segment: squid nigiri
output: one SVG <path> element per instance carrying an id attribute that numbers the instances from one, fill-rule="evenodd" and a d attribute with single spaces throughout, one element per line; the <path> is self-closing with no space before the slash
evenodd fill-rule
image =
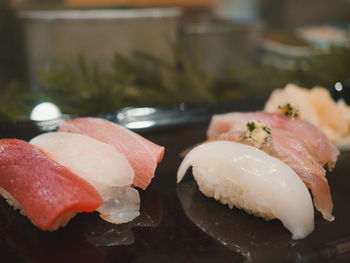
<path id="1" fill-rule="evenodd" d="M 16 208 L 23 209 L 21 213 L 28 216 L 31 221 L 39 228 L 43 230 L 55 230 L 62 226 L 65 226 L 69 221 L 78 212 L 91 212 L 98 208 L 102 203 L 102 199 L 96 190 L 89 183 L 82 179 L 60 164 L 51 159 L 36 147 L 24 141 L 15 139 L 0 139 L 0 194 L 7 199 L 8 203 Z"/>
<path id="2" fill-rule="evenodd" d="M 334 217 L 332 214 L 333 204 L 329 186 L 326 177 L 325 178 L 326 173 L 325 169 L 318 163 L 308 151 L 304 143 L 300 141 L 289 132 L 277 129 L 270 130 L 271 136 L 267 142 L 258 147 L 259 149 L 276 158 L 284 162 L 296 172 L 306 185 L 312 192 L 315 207 L 320 211 L 325 219 L 329 221 L 333 221 Z M 216 137 L 220 140 L 228 140 L 249 145 L 256 147 L 256 142 L 244 135 L 246 132 L 232 131 Z"/>
<path id="3" fill-rule="evenodd" d="M 314 212 L 311 197 L 306 187 L 299 177 L 291 168 L 281 161 L 252 146 L 237 143 L 230 141 L 212 141 L 200 145 L 192 149 L 186 156 L 178 169 L 177 180 L 179 183 L 183 178 L 187 169 L 192 166 L 192 173 L 198 185 L 201 192 L 208 197 L 212 197 L 224 204 L 228 204 L 231 209 L 234 206 L 241 208 L 250 213 L 268 219 L 278 218 L 283 224 L 292 234 L 294 239 L 304 238 L 312 232 L 314 228 Z"/>
<path id="4" fill-rule="evenodd" d="M 126 158 L 115 150 L 113 146 L 104 143 L 87 136 L 79 134 L 62 132 L 50 132 L 38 136 L 32 139 L 30 143 L 38 147 L 54 160 L 63 165 L 87 181 L 96 188 L 104 202 L 97 210 L 102 218 L 113 223 L 123 223 L 131 221 L 139 215 L 140 198 L 137 190 L 131 187 L 133 181 L 134 173 L 132 168 Z"/>
<path id="5" fill-rule="evenodd" d="M 154 175 L 158 163 L 162 160 L 164 153 L 164 147 L 157 145 L 137 134 L 121 126 L 106 120 L 99 118 L 88 117 L 84 118 L 79 118 L 67 120 L 60 125 L 59 131 L 67 132 L 80 133 L 91 137 L 105 143 L 113 145 L 117 151 L 121 153 L 126 157 L 133 168 L 135 175 L 133 184 L 139 188 L 146 189 Z"/>

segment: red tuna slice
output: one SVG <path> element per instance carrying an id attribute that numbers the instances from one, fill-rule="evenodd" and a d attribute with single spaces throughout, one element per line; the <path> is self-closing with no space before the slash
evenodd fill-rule
<path id="1" fill-rule="evenodd" d="M 320 211 L 324 218 L 329 221 L 335 220 L 333 214 L 332 216 L 333 204 L 329 187 L 326 177 L 325 179 L 326 171 L 308 151 L 304 143 L 294 136 L 292 133 L 275 128 L 271 130 L 271 140 L 260 148 L 268 154 L 284 162 L 297 173 L 307 187 L 312 192 L 314 204 L 317 210 Z M 220 135 L 217 139 L 231 140 L 237 142 L 254 146 L 254 143 L 249 139 L 244 136 L 244 132 L 240 131 L 230 131 L 230 132 Z"/>
<path id="2" fill-rule="evenodd" d="M 158 163 L 162 160 L 164 153 L 164 147 L 159 146 L 151 142 L 139 135 L 121 126 L 106 120 L 99 118 L 86 117 L 88 118 L 79 118 L 67 120 L 60 125 L 59 131 L 79 133 L 89 136 L 105 143 L 113 145 L 117 151 L 121 153 L 126 157 L 133 168 L 135 175 L 133 184 L 139 188 L 146 189 L 154 175 Z"/>
<path id="3" fill-rule="evenodd" d="M 63 224 L 67 223 L 70 218 L 77 212 L 91 212 L 98 208 L 102 203 L 102 199 L 94 188 L 88 183 L 76 175 L 66 168 L 52 160 L 36 147 L 24 141 L 15 139 L 2 139 L 0 142 L 0 186 L 8 192 L 19 204 L 34 224 L 42 230 L 54 230 Z"/>
<path id="4" fill-rule="evenodd" d="M 212 138 L 217 136 L 222 133 L 228 132 L 230 130 L 246 130 L 246 122 L 253 120 L 259 120 L 269 126 L 271 129 L 276 128 L 290 132 L 301 141 L 305 144 L 309 151 L 318 161 L 322 165 L 328 164 L 329 169 L 333 167 L 339 154 L 338 149 L 333 145 L 329 139 L 319 128 L 308 122 L 303 120 L 290 118 L 278 113 L 262 112 L 232 112 L 213 116 L 207 131 L 208 138 Z"/>

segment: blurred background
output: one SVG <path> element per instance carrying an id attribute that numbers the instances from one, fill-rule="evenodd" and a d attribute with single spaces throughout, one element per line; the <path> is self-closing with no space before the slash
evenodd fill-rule
<path id="1" fill-rule="evenodd" d="M 148 0 L 0 0 L 0 121 L 38 119 L 46 117 L 35 117 L 35 107 L 44 105 L 44 111 L 54 116 L 60 112 L 69 114 L 92 115 L 115 112 L 123 107 L 156 106 L 170 106 L 186 103 L 192 104 L 232 102 L 244 99 L 265 99 L 274 88 L 281 88 L 291 82 L 310 88 L 316 85 L 332 88 L 338 81 L 346 85 L 350 78 L 350 0 Z"/>

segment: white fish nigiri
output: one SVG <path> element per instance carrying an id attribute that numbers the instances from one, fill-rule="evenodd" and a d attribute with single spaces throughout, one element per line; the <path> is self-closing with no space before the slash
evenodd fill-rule
<path id="1" fill-rule="evenodd" d="M 283 224 L 293 235 L 293 239 L 297 239 L 304 238 L 314 230 L 314 210 L 311 197 L 306 187 L 300 178 L 291 168 L 281 161 L 254 147 L 237 143 L 230 141 L 212 141 L 200 145 L 191 150 L 186 156 L 180 166 L 177 175 L 177 181 L 180 182 L 183 178 L 188 168 L 192 165 L 193 169 L 192 172 L 201 192 L 208 197 L 212 197 L 224 204 L 228 204 L 231 209 L 234 206 L 241 208 L 250 213 L 268 219 L 278 218 Z"/>
<path id="2" fill-rule="evenodd" d="M 104 202 L 97 210 L 103 219 L 112 223 L 125 223 L 130 221 L 139 215 L 140 198 L 137 190 L 131 187 L 133 181 L 134 173 L 132 167 L 124 156 L 116 151 L 113 146 L 103 143 L 85 135 L 62 132 L 52 132 L 40 135 L 32 139 L 30 143 L 38 147 L 54 160 L 69 169 L 76 174 L 90 183 L 98 192 L 101 196 Z"/>

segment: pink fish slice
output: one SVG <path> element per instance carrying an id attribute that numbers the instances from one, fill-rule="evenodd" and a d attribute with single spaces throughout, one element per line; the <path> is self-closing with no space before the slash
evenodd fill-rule
<path id="1" fill-rule="evenodd" d="M 59 131 L 79 133 L 89 136 L 105 143 L 113 145 L 117 151 L 125 156 L 134 170 L 135 175 L 133 184 L 145 190 L 153 178 L 158 163 L 163 159 L 164 152 L 164 148 L 121 126 L 106 120 L 100 118 L 86 117 L 84 118 L 79 118 L 67 120 L 60 125 Z"/>

